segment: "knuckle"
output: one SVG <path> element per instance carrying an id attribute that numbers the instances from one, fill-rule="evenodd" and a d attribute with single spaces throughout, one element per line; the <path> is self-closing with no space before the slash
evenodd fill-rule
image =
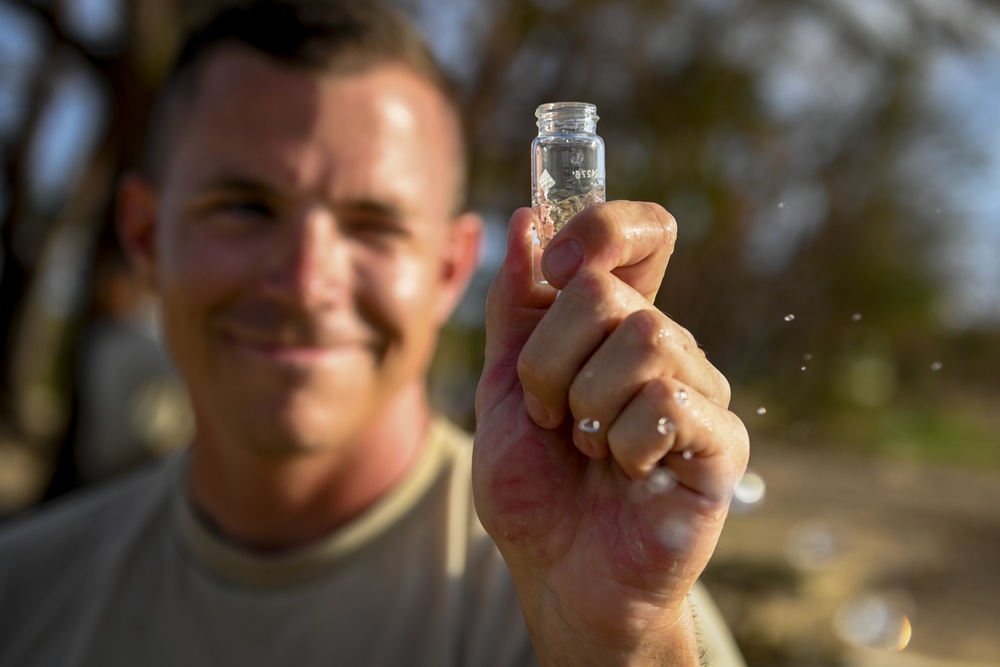
<path id="1" fill-rule="evenodd" d="M 745 423 L 737 416 L 730 412 L 731 418 L 734 425 L 734 433 L 735 439 L 740 447 L 740 453 L 742 464 L 745 466 L 749 457 L 750 441 L 750 435 Z"/>
<path id="2" fill-rule="evenodd" d="M 548 369 L 544 367 L 543 359 L 530 353 L 527 349 L 524 349 L 518 359 L 517 366 L 517 373 L 522 385 L 528 389 L 533 390 L 537 393 L 538 388 L 543 386 L 544 380 L 549 374 Z"/>
<path id="3" fill-rule="evenodd" d="M 652 209 L 652 215 L 659 225 L 663 232 L 666 242 L 671 245 L 675 242 L 677 235 L 678 228 L 677 221 L 671 213 L 658 204 L 653 203 L 649 205 Z"/>
<path id="4" fill-rule="evenodd" d="M 664 246 L 672 248 L 676 240 L 678 226 L 675 217 L 657 202 L 631 202 L 632 206 L 637 208 L 632 212 L 641 220 L 648 221 L 647 224 L 658 230 L 662 237 L 662 242 Z"/>
<path id="5" fill-rule="evenodd" d="M 717 386 L 714 391 L 716 402 L 723 407 L 728 407 L 731 401 L 732 395 L 732 391 L 730 383 L 723 373 L 715 369 Z"/>
<path id="6" fill-rule="evenodd" d="M 619 326 L 631 338 L 630 343 L 638 348 L 640 352 L 650 354 L 656 353 L 666 345 L 669 345 L 670 334 L 664 324 L 664 319 L 660 312 L 652 309 L 640 309 L 629 314 Z"/>
<path id="7" fill-rule="evenodd" d="M 678 324 L 677 327 L 680 332 L 684 351 L 704 358 L 706 357 L 704 351 L 698 343 L 694 335 L 686 328 Z"/>
<path id="8" fill-rule="evenodd" d="M 568 405 L 571 413 L 578 416 L 585 416 L 599 419 L 604 416 L 601 410 L 603 403 L 598 395 L 596 382 L 584 372 L 576 377 L 570 384 L 567 394 Z"/>
<path id="9" fill-rule="evenodd" d="M 614 277 L 607 273 L 592 269 L 586 268 L 576 273 L 565 286 L 559 299 L 568 297 L 590 307 L 613 300 L 616 295 L 617 287 Z"/>
<path id="10" fill-rule="evenodd" d="M 687 391 L 686 386 L 678 380 L 669 376 L 659 376 L 650 379 L 643 387 L 642 392 L 649 403 L 662 409 L 666 407 L 668 412 L 674 412 L 673 408 L 677 405 L 676 397 Z"/>
<path id="11" fill-rule="evenodd" d="M 620 423 L 616 421 L 609 431 L 608 436 L 608 447 L 612 455 L 629 477 L 634 479 L 644 477 L 650 473 L 672 446 L 673 436 L 666 438 L 658 434 L 651 436 L 647 433 L 638 433 L 634 426 L 627 428 L 620 428 Z"/>

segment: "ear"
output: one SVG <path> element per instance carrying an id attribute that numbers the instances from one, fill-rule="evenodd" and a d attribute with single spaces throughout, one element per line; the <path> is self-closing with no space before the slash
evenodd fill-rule
<path id="1" fill-rule="evenodd" d="M 136 174 L 126 174 L 119 180 L 117 198 L 117 220 L 118 232 L 124 249 L 135 272 L 144 285 L 154 290 L 156 289 L 157 263 L 156 228 L 157 195 L 154 187 L 148 180 Z"/>
<path id="2" fill-rule="evenodd" d="M 468 211 L 450 222 L 444 242 L 446 246 L 442 255 L 440 289 L 436 311 L 438 322 L 442 324 L 448 319 L 464 293 L 478 265 L 480 248 L 483 232 L 483 223 L 479 215 Z"/>

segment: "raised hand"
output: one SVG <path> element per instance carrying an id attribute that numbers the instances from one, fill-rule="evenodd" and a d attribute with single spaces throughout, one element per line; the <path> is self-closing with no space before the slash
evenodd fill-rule
<path id="1" fill-rule="evenodd" d="M 715 547 L 735 484 L 747 464 L 748 438 L 743 424 L 728 409 L 729 385 L 708 361 L 689 333 L 651 305 L 673 249 L 676 227 L 672 216 L 655 204 L 612 202 L 591 207 L 574 218 L 549 245 L 541 259 L 548 286 L 532 280 L 531 210 L 518 210 L 511 219 L 506 257 L 488 298 L 486 364 L 477 394 L 477 428 L 473 472 L 477 511 L 513 573 L 536 648 L 543 664 L 697 664 L 693 625 L 686 597 Z"/>

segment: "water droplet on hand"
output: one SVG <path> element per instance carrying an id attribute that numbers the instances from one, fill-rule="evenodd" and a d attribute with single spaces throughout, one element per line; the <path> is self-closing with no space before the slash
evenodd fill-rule
<path id="1" fill-rule="evenodd" d="M 690 549 L 693 538 L 694 532 L 692 527 L 688 521 L 681 517 L 673 517 L 663 522 L 657 531 L 660 542 L 666 547 L 677 552 L 684 552 Z"/>
<path id="2" fill-rule="evenodd" d="M 577 425 L 580 431 L 591 434 L 596 433 L 600 430 L 600 423 L 598 420 L 590 418 L 584 418 L 579 421 Z"/>
<path id="3" fill-rule="evenodd" d="M 675 391 L 674 396 L 675 401 L 679 406 L 684 407 L 688 405 L 689 401 L 689 395 L 686 389 L 682 388 Z"/>
<path id="4" fill-rule="evenodd" d="M 668 436 L 674 433 L 675 429 L 675 425 L 673 421 L 667 417 L 663 417 L 658 420 L 656 429 L 658 433 L 664 436 Z"/>
<path id="5" fill-rule="evenodd" d="M 690 450 L 683 450 L 681 453 L 682 458 L 686 461 L 690 461 L 694 458 L 694 454 L 695 453 Z"/>
<path id="6" fill-rule="evenodd" d="M 646 478 L 633 481 L 629 489 L 629 494 L 632 501 L 636 503 L 647 503 L 655 496 L 667 493 L 677 485 L 677 478 L 671 469 L 663 467 L 656 467 Z"/>
<path id="7" fill-rule="evenodd" d="M 661 494 L 666 492 L 673 488 L 676 484 L 676 478 L 672 471 L 663 467 L 658 467 L 653 470 L 645 481 L 646 487 L 651 494 Z"/>

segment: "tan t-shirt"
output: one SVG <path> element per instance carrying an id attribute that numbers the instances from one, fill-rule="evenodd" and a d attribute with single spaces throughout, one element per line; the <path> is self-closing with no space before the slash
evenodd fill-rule
<path id="1" fill-rule="evenodd" d="M 513 586 L 502 559 L 476 518 L 471 499 L 469 438 L 444 421 L 437 421 L 419 461 L 399 486 L 360 517 L 320 543 L 291 554 L 264 556 L 240 550 L 212 534 L 192 512 L 183 492 L 187 460 L 183 454 L 96 492 L 88 493 L 5 530 L 0 539 L 0 664 L 24 667 L 60 665 L 216 667 L 222 665 L 259 666 L 357 665 L 362 666 L 519 666 L 536 664 Z M 708 653 L 716 667 L 741 664 L 710 600 L 697 588 L 693 597 Z"/>

